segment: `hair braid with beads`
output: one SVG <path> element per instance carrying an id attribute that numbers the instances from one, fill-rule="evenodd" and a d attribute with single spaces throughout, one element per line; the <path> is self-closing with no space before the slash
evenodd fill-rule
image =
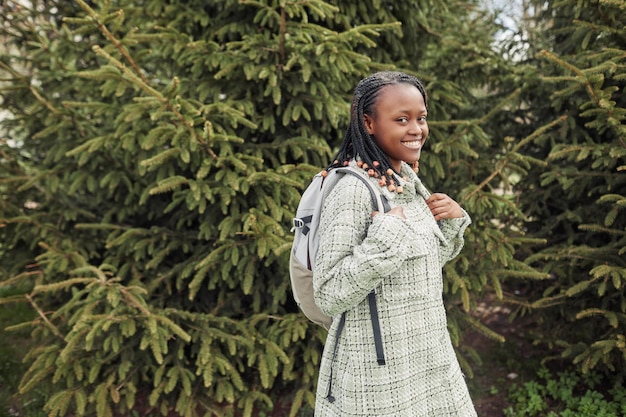
<path id="1" fill-rule="evenodd" d="M 395 71 L 381 71 L 373 74 L 361 80 L 354 91 L 350 115 L 350 122 L 342 142 L 333 162 L 326 168 L 329 170 L 335 167 L 348 165 L 349 161 L 358 157 L 358 164 L 367 171 L 369 175 L 379 179 L 379 185 L 388 187 L 390 191 L 401 192 L 401 189 L 397 189 L 394 183 L 393 175 L 395 171 L 392 166 L 387 155 L 379 147 L 368 132 L 364 123 L 364 115 L 375 116 L 377 98 L 384 87 L 391 85 L 404 83 L 415 86 L 422 95 L 427 107 L 427 96 L 425 88 L 419 79 L 411 75 Z"/>

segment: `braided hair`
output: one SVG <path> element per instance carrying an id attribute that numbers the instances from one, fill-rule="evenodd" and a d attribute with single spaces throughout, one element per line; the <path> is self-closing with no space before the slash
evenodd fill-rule
<path id="1" fill-rule="evenodd" d="M 371 137 L 364 124 L 364 114 L 375 116 L 377 98 L 384 87 L 391 85 L 403 83 L 415 86 L 422 95 L 427 107 L 427 95 L 424 87 L 420 80 L 411 75 L 395 71 L 381 71 L 373 74 L 361 80 L 355 89 L 351 106 L 350 123 L 334 160 L 327 168 L 327 171 L 335 167 L 346 166 L 353 159 L 358 159 L 357 164 L 367 171 L 368 175 L 378 178 L 380 186 L 386 186 L 392 191 L 396 190 L 393 173 L 400 174 L 394 170 L 387 156 Z"/>

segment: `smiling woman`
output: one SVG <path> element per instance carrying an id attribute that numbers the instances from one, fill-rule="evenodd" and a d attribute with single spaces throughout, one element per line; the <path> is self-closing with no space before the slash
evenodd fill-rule
<path id="1" fill-rule="evenodd" d="M 315 301 L 324 314 L 333 317 L 321 363 L 316 401 L 315 415 L 319 417 L 350 416 L 406 417 L 425 416 L 472 417 L 476 414 L 449 336 L 443 299 L 442 266 L 459 253 L 463 245 L 463 233 L 471 221 L 468 215 L 453 199 L 442 193 L 430 194 L 410 165 L 418 161 L 428 133 L 426 92 L 418 78 L 399 72 L 380 72 L 366 78 L 359 83 L 354 93 L 350 123 L 338 154 L 328 170 L 344 165 L 364 168 L 370 181 L 381 187 L 381 192 L 392 208 L 385 213 L 374 212 L 368 187 L 353 176 L 345 176 L 338 181 L 324 201 L 319 226 L 319 247 L 313 279 Z"/>

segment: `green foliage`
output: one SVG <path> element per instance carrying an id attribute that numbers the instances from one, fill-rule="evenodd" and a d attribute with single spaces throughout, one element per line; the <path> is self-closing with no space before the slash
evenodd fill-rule
<path id="1" fill-rule="evenodd" d="M 519 208 L 530 220 L 525 226 L 529 237 L 546 240 L 547 244 L 532 253 L 526 249 L 518 256 L 525 256 L 527 264 L 550 275 L 552 279 L 516 289 L 533 301 L 529 304 L 519 300 L 522 307 L 515 313 L 528 314 L 530 309 L 541 326 L 536 333 L 537 341 L 551 349 L 550 355 L 558 355 L 571 360 L 584 372 L 599 368 L 622 373 L 626 362 L 626 346 L 623 339 L 626 326 L 626 214 L 624 207 L 626 184 L 626 100 L 622 91 L 626 77 L 624 32 L 625 22 L 624 5 L 619 2 L 560 1 L 535 3 L 534 23 L 524 34 L 529 40 L 528 55 L 522 58 L 512 80 L 523 86 L 520 105 L 526 109 L 516 129 L 523 132 L 548 123 L 556 123 L 554 127 L 536 136 L 528 149 L 530 156 L 547 164 L 532 167 L 524 178 L 515 185 Z"/>
<path id="2" fill-rule="evenodd" d="M 260 409 L 272 410 L 282 396 L 300 398 L 311 404 L 324 334 L 309 324 L 289 299 L 286 260 L 290 239 L 287 225 L 304 184 L 331 153 L 325 139 L 333 135 L 347 109 L 344 94 L 354 83 L 350 79 L 369 73 L 369 58 L 355 53 L 345 72 L 330 64 L 336 51 L 315 50 L 326 41 L 339 43 L 348 52 L 385 25 L 333 31 L 317 25 L 333 7 L 318 2 L 281 8 L 232 2 L 229 19 L 198 19 L 200 8 L 205 16 L 215 16 L 219 11 L 203 2 L 175 9 L 157 1 L 138 8 L 130 2 L 101 2 L 95 9 L 80 1 L 75 4 L 45 2 L 22 7 L 15 2 L 7 19 L 16 51 L 1 62 L 10 82 L 2 97 L 13 116 L 2 123 L 10 139 L 2 143 L 3 175 L 3 250 L 16 261 L 3 264 L 3 286 L 21 284 L 30 288 L 26 298 L 40 314 L 30 322 L 37 345 L 26 356 L 30 368 L 23 376 L 19 391 L 26 393 L 47 382 L 54 387 L 45 407 L 49 415 L 114 415 L 141 407 L 144 413 L 191 415 L 250 415 Z M 313 75 L 295 65 L 316 65 Z M 296 380 L 302 393 L 292 391 Z M 230 35 L 247 41 L 224 39 Z M 301 35 L 286 39 L 292 31 Z"/>
<path id="3" fill-rule="evenodd" d="M 599 187 L 576 191 L 582 178 L 569 175 L 589 160 L 597 170 L 619 168 L 622 114 L 615 87 L 623 74 L 618 50 L 608 49 L 596 57 L 597 67 L 574 78 L 550 73 L 533 61 L 514 70 L 492 43 L 496 28 L 493 18 L 471 2 L 428 1 L 417 10 L 411 2 L 237 1 L 126 1 L 9 1 L 2 4 L 1 36 L 8 42 L 0 61 L 2 107 L 10 113 L 0 125 L 0 286 L 26 288 L 25 295 L 6 302 L 28 302 L 37 316 L 13 329 L 30 328 L 35 342 L 27 357 L 29 368 L 21 380 L 21 392 L 50 386 L 46 413 L 107 416 L 141 410 L 142 415 L 249 416 L 287 407 L 291 416 L 313 407 L 318 365 L 326 333 L 300 315 L 290 296 L 287 261 L 291 240 L 290 221 L 302 191 L 314 173 L 327 164 L 347 125 L 351 92 L 359 79 L 378 69 L 399 68 L 423 78 L 428 89 L 431 134 L 419 173 L 430 189 L 453 195 L 473 217 L 463 253 L 445 268 L 445 292 L 451 336 L 467 374 L 480 357 L 460 341 L 468 328 L 497 340 L 503 339 L 470 314 L 485 293 L 523 306 L 518 314 L 599 288 L 622 290 L 623 198 L 618 179 Z M 579 279 L 555 260 L 563 259 L 562 246 L 538 256 L 536 249 L 553 239 L 546 226 L 568 227 L 567 220 L 580 214 L 565 210 L 553 218 L 535 210 L 537 191 L 546 185 L 546 198 L 591 195 L 607 210 L 601 225 L 591 217 L 579 227 L 594 236 L 592 260 L 605 256 L 607 267 L 594 263 L 591 283 L 551 288 L 553 277 Z M 581 320 L 602 315 L 616 331 L 605 336 L 612 352 L 621 349 L 615 337 L 623 319 L 612 303 L 577 310 Z M 518 287 L 531 294 L 527 287 L 548 288 L 535 304 L 514 295 Z M 593 92 L 600 100 L 569 102 L 570 89 Z M 556 68 L 564 68 L 557 55 L 545 54 Z M 599 243 L 611 231 L 610 247 Z M 578 110 L 586 119 L 574 124 Z M 591 140 L 602 134 L 607 143 Z M 608 343 L 597 349 L 606 354 Z"/>
<path id="4" fill-rule="evenodd" d="M 25 303 L 18 303 L 7 301 L 12 300 L 23 299 L 23 291 L 19 288 L 13 287 L 9 289 L 0 289 L 0 416 L 8 417 L 17 413 L 31 417 L 45 416 L 42 410 L 45 401 L 48 396 L 44 387 L 38 387 L 30 393 L 22 398 L 21 405 L 13 396 L 19 385 L 21 377 L 28 367 L 21 361 L 31 344 L 29 332 L 25 329 L 17 331 L 7 331 L 5 327 L 15 325 L 33 319 L 35 312 Z"/>
<path id="5" fill-rule="evenodd" d="M 509 417 L 531 417 L 536 416 L 559 417 L 614 417 L 623 416 L 626 412 L 626 398 L 622 382 L 618 382 L 604 390 L 602 384 L 606 380 L 605 376 L 595 371 L 582 375 L 572 372 L 559 372 L 556 376 L 544 367 L 537 372 L 537 380 L 526 382 L 521 386 L 515 385 L 511 387 L 509 397 L 513 405 L 504 410 L 504 416 Z"/>

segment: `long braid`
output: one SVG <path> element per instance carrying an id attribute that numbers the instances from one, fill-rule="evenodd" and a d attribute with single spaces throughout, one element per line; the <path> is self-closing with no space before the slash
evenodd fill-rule
<path id="1" fill-rule="evenodd" d="M 368 171 L 369 175 L 378 178 L 380 186 L 386 186 L 392 191 L 396 189 L 394 182 L 393 173 L 397 174 L 387 156 L 370 136 L 364 124 L 364 115 L 374 116 L 377 98 L 384 87 L 395 84 L 405 83 L 415 86 L 422 95 L 427 107 L 427 95 L 424 87 L 420 80 L 413 76 L 401 72 L 391 71 L 384 71 L 372 74 L 360 81 L 354 91 L 349 124 L 342 142 L 333 162 L 326 168 L 329 170 L 335 167 L 347 165 L 351 159 L 359 159 L 359 165 Z"/>

